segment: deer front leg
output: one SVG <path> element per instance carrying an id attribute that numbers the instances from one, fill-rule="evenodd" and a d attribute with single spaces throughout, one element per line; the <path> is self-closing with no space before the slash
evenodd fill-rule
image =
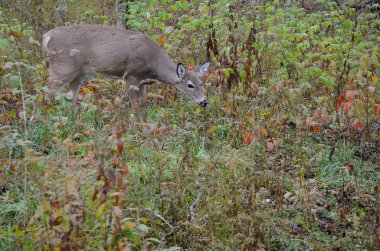
<path id="1" fill-rule="evenodd" d="M 82 84 L 81 77 L 82 76 L 79 76 L 70 83 L 68 91 L 66 95 L 66 99 L 71 100 L 71 107 L 73 110 L 76 106 L 77 101 L 79 92 Z"/>
<path id="2" fill-rule="evenodd" d="M 141 119 L 145 121 L 146 117 L 146 87 L 145 85 L 141 85 L 140 82 L 133 77 L 127 77 L 125 80 L 127 84 L 128 93 L 129 99 L 131 103 L 132 108 L 135 114 L 136 115 Z"/>

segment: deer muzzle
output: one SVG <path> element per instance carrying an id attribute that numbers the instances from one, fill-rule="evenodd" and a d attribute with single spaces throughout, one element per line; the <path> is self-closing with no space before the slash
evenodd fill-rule
<path id="1" fill-rule="evenodd" d="M 203 107 L 207 106 L 208 103 L 206 99 L 204 100 L 203 101 L 198 104 Z"/>

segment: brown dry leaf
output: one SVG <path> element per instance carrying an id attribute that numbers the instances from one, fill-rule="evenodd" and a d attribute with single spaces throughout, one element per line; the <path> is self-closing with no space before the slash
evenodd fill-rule
<path id="1" fill-rule="evenodd" d="M 121 207 L 115 206 L 114 205 L 113 210 L 114 212 L 116 217 L 119 219 L 121 219 L 122 215 L 122 210 L 119 208 Z"/>
<path id="2" fill-rule="evenodd" d="M 348 90 L 346 93 L 346 99 L 349 100 L 357 99 L 359 96 L 359 91 L 357 90 Z"/>
<path id="3" fill-rule="evenodd" d="M 290 198 L 291 195 L 292 197 L 293 193 L 291 192 L 286 192 L 284 195 L 285 200 L 289 200 L 287 199 Z"/>
<path id="4" fill-rule="evenodd" d="M 267 142 L 267 150 L 270 151 L 274 150 L 274 149 L 277 145 L 277 141 L 275 140 L 270 140 L 268 141 Z"/>
<path id="5" fill-rule="evenodd" d="M 354 225 L 357 227 L 361 226 L 360 225 L 360 221 L 358 216 L 356 215 L 354 215 Z"/>

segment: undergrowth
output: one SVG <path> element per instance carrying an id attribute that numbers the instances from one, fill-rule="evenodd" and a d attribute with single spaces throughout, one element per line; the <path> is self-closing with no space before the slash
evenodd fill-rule
<path id="1" fill-rule="evenodd" d="M 208 108 L 201 108 L 177 94 L 174 88 L 158 83 L 148 87 L 150 93 L 146 123 L 139 122 L 128 103 L 122 81 L 94 80 L 82 86 L 80 106 L 73 110 L 62 94 L 52 97 L 47 94 L 47 74 L 40 50 L 39 36 L 53 26 L 76 23 L 114 24 L 114 1 L 68 1 L 65 13 L 60 4 L 26 2 L 22 5 L 5 2 L 1 8 L 0 45 L 1 82 L 0 99 L 0 157 L 1 161 L 0 186 L 0 250 L 199 250 L 318 250 L 322 249 L 377 250 L 380 246 L 380 226 L 379 97 L 379 20 L 375 4 L 369 9 L 362 9 L 347 0 L 338 7 L 336 2 L 320 1 L 314 5 L 305 0 L 300 5 L 275 2 L 237 1 L 202 2 L 192 1 L 153 1 L 131 2 L 124 17 L 127 27 L 147 32 L 174 58 L 182 58 L 186 64 L 200 62 L 206 56 L 213 61 L 213 69 L 204 78 L 204 90 L 209 102 Z"/>

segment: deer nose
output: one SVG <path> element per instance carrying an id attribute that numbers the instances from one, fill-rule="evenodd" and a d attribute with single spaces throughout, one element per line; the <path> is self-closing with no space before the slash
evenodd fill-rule
<path id="1" fill-rule="evenodd" d="M 199 105 L 203 107 L 207 106 L 208 103 L 207 100 L 204 100 L 198 104 L 201 104 Z"/>

